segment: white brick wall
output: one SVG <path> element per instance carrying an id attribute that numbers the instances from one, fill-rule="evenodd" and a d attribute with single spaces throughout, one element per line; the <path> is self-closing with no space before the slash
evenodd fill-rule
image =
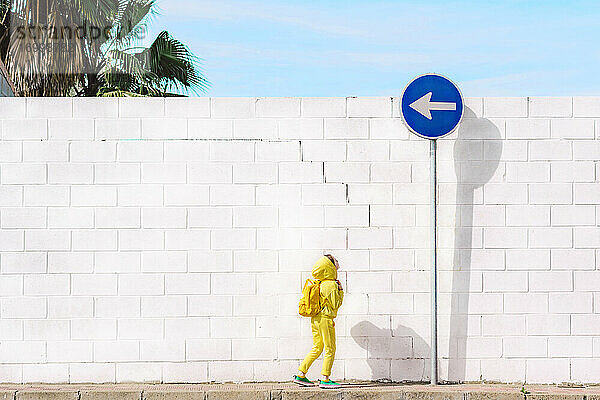
<path id="1" fill-rule="evenodd" d="M 13 111 L 1 117 L 0 152 L 0 380 L 22 382 L 221 381 L 287 379 L 310 347 L 309 322 L 296 314 L 299 293 L 316 257 L 330 251 L 341 260 L 341 279 L 347 294 L 337 320 L 338 352 L 333 374 L 337 378 L 423 380 L 428 378 L 429 331 L 428 142 L 410 135 L 399 118 L 397 97 L 354 98 L 3 99 L 3 107 Z M 471 112 L 458 132 L 439 142 L 440 376 L 450 380 L 496 380 L 512 382 L 597 382 L 600 351 L 600 120 L 600 97 L 556 98 L 467 98 Z"/>

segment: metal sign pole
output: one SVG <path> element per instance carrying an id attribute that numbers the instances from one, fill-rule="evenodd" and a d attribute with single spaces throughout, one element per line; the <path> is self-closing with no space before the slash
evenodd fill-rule
<path id="1" fill-rule="evenodd" d="M 436 139 L 430 139 L 430 183 L 431 203 L 430 218 L 431 240 L 431 275 L 430 279 L 431 291 L 431 379 L 431 385 L 437 385 L 438 381 L 437 370 L 437 214 L 437 188 L 436 165 Z"/>

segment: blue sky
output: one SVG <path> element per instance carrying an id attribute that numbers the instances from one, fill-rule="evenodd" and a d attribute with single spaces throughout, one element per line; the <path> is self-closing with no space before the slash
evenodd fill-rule
<path id="1" fill-rule="evenodd" d="M 511 0 L 441 1 L 319 0 L 252 1 L 230 0 L 159 0 L 160 13 L 152 23 L 148 41 L 164 28 L 189 45 L 193 52 L 204 60 L 205 75 L 212 83 L 210 96 L 361 96 L 398 95 L 412 77 L 427 72 L 442 73 L 458 83 L 465 96 L 512 96 L 600 94 L 600 1 Z"/>

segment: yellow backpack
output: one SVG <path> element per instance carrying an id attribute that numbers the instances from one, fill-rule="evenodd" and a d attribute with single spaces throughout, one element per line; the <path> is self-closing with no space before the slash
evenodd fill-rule
<path id="1" fill-rule="evenodd" d="M 301 316 L 310 317 L 316 316 L 321 310 L 320 299 L 320 281 L 318 280 L 307 279 L 303 288 L 302 293 L 302 297 L 299 303 L 299 313 Z"/>

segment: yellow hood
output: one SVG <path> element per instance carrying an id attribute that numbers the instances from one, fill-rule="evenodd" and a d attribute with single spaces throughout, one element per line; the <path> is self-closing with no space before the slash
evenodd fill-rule
<path id="1" fill-rule="evenodd" d="M 334 265 L 328 257 L 324 256 L 317 260 L 317 261 L 313 267 L 312 274 L 315 279 L 322 280 L 337 280 L 337 271 Z"/>

